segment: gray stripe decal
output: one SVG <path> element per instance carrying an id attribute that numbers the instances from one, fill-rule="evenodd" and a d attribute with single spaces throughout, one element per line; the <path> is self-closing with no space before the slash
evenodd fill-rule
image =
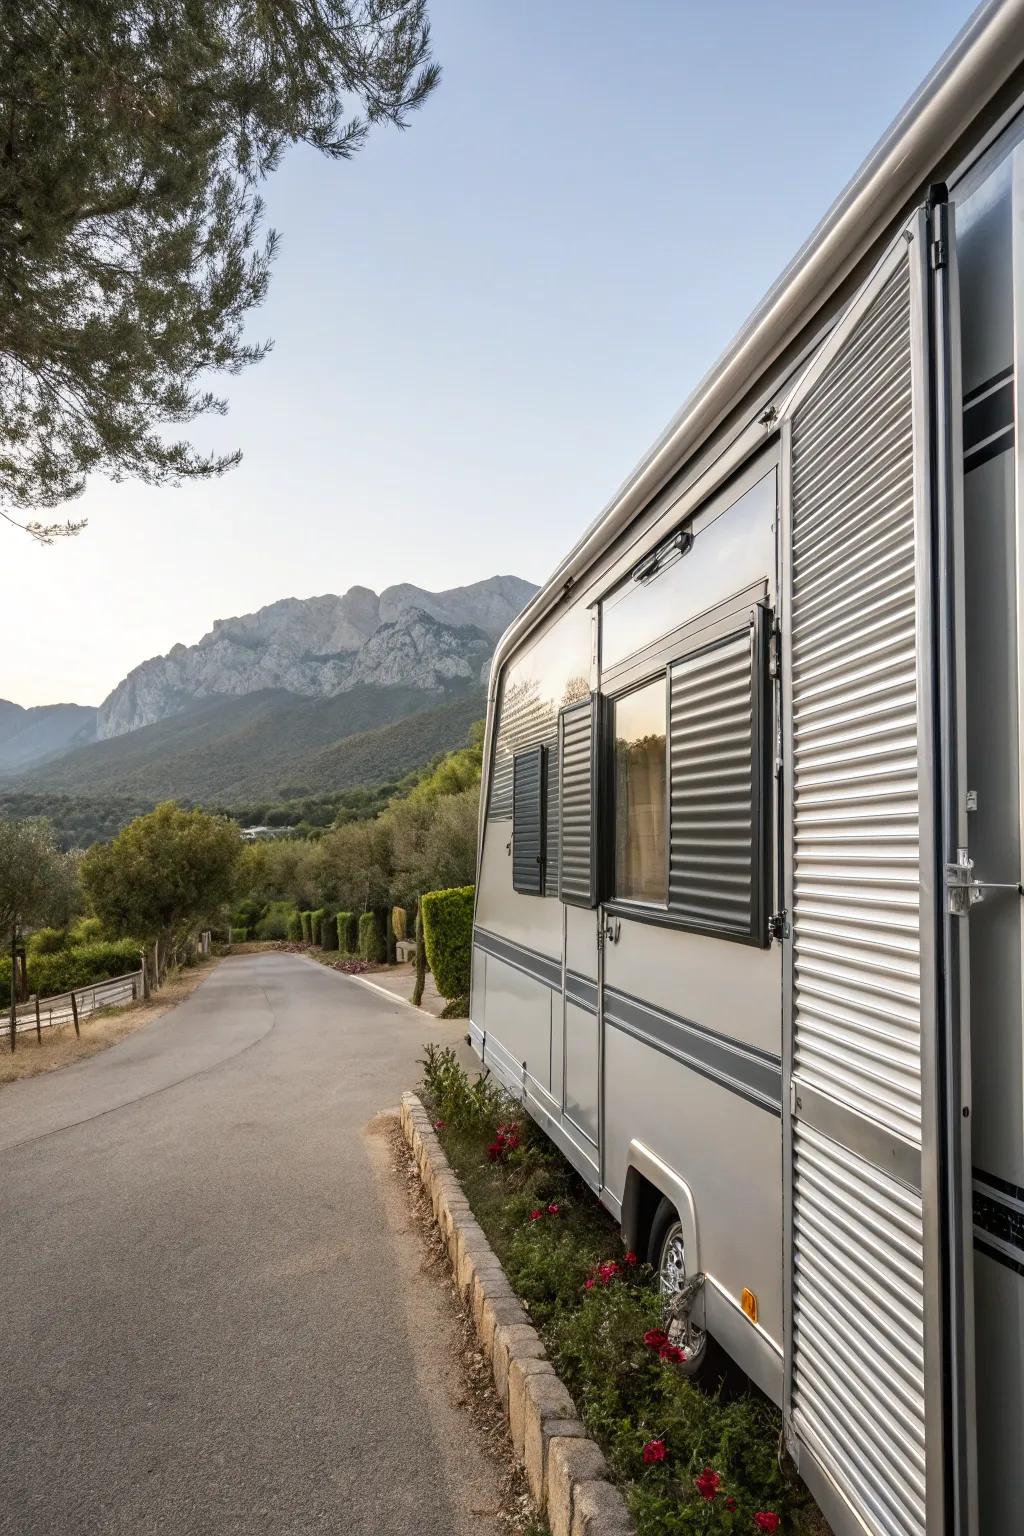
<path id="1" fill-rule="evenodd" d="M 477 947 L 509 964 L 560 992 L 562 985 L 562 970 L 560 961 L 476 927 L 474 931 L 474 942 Z"/>
<path id="2" fill-rule="evenodd" d="M 716 1033 L 692 1022 L 661 1011 L 613 989 L 606 987 L 604 995 L 604 1018 L 612 1026 L 682 1062 L 695 1071 L 771 1113 L 781 1116 L 782 1088 L 781 1059 Z"/>
<path id="3" fill-rule="evenodd" d="M 596 1012 L 597 1006 L 597 986 L 595 981 L 578 973 L 566 970 L 565 991 L 567 1000 L 591 1012 Z"/>
<path id="4" fill-rule="evenodd" d="M 781 1058 L 718 1033 L 696 1023 L 664 1011 L 616 989 L 604 989 L 604 1017 L 611 1026 L 651 1046 L 761 1108 L 781 1116 L 782 1090 Z M 477 927 L 474 931 L 475 946 L 561 993 L 562 985 L 560 961 Z M 567 970 L 566 999 L 596 1013 L 597 989 L 595 980 Z"/>

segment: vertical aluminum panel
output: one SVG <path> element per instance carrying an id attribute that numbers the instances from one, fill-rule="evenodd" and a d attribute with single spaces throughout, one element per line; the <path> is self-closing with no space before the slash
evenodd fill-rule
<path id="1" fill-rule="evenodd" d="M 544 746 L 537 745 L 515 755 L 513 762 L 513 890 L 525 894 L 542 895 L 544 882 L 545 810 L 546 769 Z"/>
<path id="2" fill-rule="evenodd" d="M 894 1536 L 936 1536 L 944 1529 L 942 1351 L 934 1333 L 942 1314 L 936 1212 L 934 704 L 929 389 L 926 300 L 926 220 L 922 211 L 880 265 L 792 396 L 785 415 L 783 598 L 787 893 L 790 925 L 786 989 L 786 1062 L 792 1098 L 787 1135 L 787 1430 L 796 1458 L 835 1525 Z"/>
<path id="3" fill-rule="evenodd" d="M 544 891 L 545 896 L 558 897 L 559 867 L 559 762 L 558 739 L 557 735 L 545 745 L 546 781 Z"/>
<path id="4" fill-rule="evenodd" d="M 559 895 L 563 902 L 585 907 L 596 906 L 596 763 L 595 698 L 590 699 L 563 711 L 560 718 L 559 853 Z"/>

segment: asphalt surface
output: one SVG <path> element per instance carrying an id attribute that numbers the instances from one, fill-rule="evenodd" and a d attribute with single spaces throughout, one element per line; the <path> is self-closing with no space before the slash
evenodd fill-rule
<path id="1" fill-rule="evenodd" d="M 457 1043 L 466 1025 L 428 1019 L 308 960 L 283 953 L 228 959 L 178 1008 L 114 1047 L 80 1064 L 0 1089 L 0 1533 L 27 1536 L 337 1533 L 433 1536 L 496 1531 L 497 1474 L 465 1419 L 451 1357 L 453 1327 L 440 1287 L 420 1274 L 418 1244 L 377 1117 L 415 1080 L 423 1040 Z"/>

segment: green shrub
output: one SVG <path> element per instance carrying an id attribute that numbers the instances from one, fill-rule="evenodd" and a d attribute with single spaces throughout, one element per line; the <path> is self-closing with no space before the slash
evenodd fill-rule
<path id="1" fill-rule="evenodd" d="M 73 924 L 70 930 L 70 936 L 71 944 L 75 946 L 93 943 L 104 940 L 104 930 L 102 921 L 96 917 L 83 917 Z"/>
<path id="2" fill-rule="evenodd" d="M 392 908 L 391 919 L 394 938 L 399 941 L 404 941 L 407 936 L 407 916 L 406 909 L 400 906 L 396 906 Z"/>
<path id="3" fill-rule="evenodd" d="M 423 894 L 421 905 L 426 957 L 440 994 L 447 999 L 460 998 L 469 992 L 471 971 L 474 887 L 466 886 Z"/>
<path id="4" fill-rule="evenodd" d="M 48 955 L 28 956 L 28 990 L 45 998 L 99 981 L 139 970 L 141 945 L 136 939 L 127 938 L 115 941 L 102 941 L 68 948 Z M 0 1006 L 10 1005 L 10 958 L 0 959 Z"/>
<path id="5" fill-rule="evenodd" d="M 301 942 L 302 938 L 302 926 L 301 915 L 297 909 L 292 908 L 288 917 L 286 937 L 289 941 L 296 942 Z"/>
<path id="6" fill-rule="evenodd" d="M 243 943 L 248 941 L 250 936 L 248 928 L 233 926 L 230 930 L 230 939 L 232 943 Z"/>
<path id="7" fill-rule="evenodd" d="M 71 941 L 69 932 L 64 929 L 48 927 L 37 930 L 27 941 L 27 957 L 57 953 L 69 947 Z"/>
<path id="8" fill-rule="evenodd" d="M 301 935 L 302 941 L 307 943 L 311 942 L 311 921 L 312 913 L 308 910 L 300 912 L 301 926 Z"/>
<path id="9" fill-rule="evenodd" d="M 320 938 L 321 947 L 325 950 L 334 951 L 338 950 L 338 932 L 336 914 L 327 910 L 321 923 Z"/>
<path id="10" fill-rule="evenodd" d="M 319 908 L 311 911 L 310 916 L 310 941 L 315 945 L 319 946 L 321 942 L 322 926 L 327 913 L 326 908 Z"/>
<path id="11" fill-rule="evenodd" d="M 358 931 L 358 916 L 354 912 L 338 912 L 336 919 L 336 927 L 339 950 L 346 955 L 352 956 L 358 953 L 359 938 Z"/>
<path id="12" fill-rule="evenodd" d="M 264 916 L 267 910 L 266 905 L 248 896 L 238 903 L 231 917 L 232 926 L 246 929 L 253 933 L 257 925 Z"/>
<path id="13" fill-rule="evenodd" d="M 359 918 L 358 931 L 359 957 L 368 963 L 381 963 L 385 960 L 387 951 L 385 914 L 380 908 L 372 911 L 362 913 Z"/>
<path id="14" fill-rule="evenodd" d="M 250 929 L 251 935 L 260 940 L 283 940 L 289 936 L 289 921 L 294 912 L 292 905 L 286 901 L 276 901 L 268 904 L 264 916 Z"/>

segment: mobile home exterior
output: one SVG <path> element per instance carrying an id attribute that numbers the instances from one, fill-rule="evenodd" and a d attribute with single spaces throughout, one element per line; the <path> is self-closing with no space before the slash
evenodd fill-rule
<path id="1" fill-rule="evenodd" d="M 709 377 L 500 643 L 492 668 L 485 752 L 470 1029 L 478 1055 L 551 1135 L 685 1303 L 691 1364 L 697 1368 L 710 1334 L 782 1408 L 789 1450 L 837 1533 L 984 1533 L 1017 1529 L 1024 1425 L 1024 957 L 1021 898 L 1024 537 L 1016 380 L 1024 347 L 1024 0 L 983 4 Z"/>

